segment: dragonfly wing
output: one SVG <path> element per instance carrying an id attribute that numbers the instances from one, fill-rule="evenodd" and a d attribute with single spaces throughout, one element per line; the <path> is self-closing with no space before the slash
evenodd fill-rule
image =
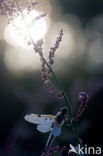
<path id="1" fill-rule="evenodd" d="M 42 124 L 41 124 L 37 126 L 37 130 L 43 133 L 44 133 L 48 132 L 52 130 L 51 126 L 45 126 Z"/>
<path id="2" fill-rule="evenodd" d="M 31 123 L 38 124 L 44 124 L 46 126 L 51 126 L 51 124 L 55 122 L 55 116 L 49 115 L 41 115 L 33 114 L 29 114 L 31 115 L 26 115 L 24 118 L 25 120 Z"/>
<path id="3" fill-rule="evenodd" d="M 41 124 L 42 123 L 42 119 L 37 116 L 39 115 L 35 114 L 31 114 L 29 115 L 25 115 L 24 119 L 29 122 L 32 123 L 37 124 Z"/>

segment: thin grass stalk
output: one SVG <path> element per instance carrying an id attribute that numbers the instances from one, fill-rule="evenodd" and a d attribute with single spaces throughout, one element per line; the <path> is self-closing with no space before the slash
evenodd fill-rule
<path id="1" fill-rule="evenodd" d="M 71 107 L 66 93 L 62 84 L 61 83 L 61 82 L 58 77 L 55 73 L 55 72 L 50 65 L 46 60 L 43 55 L 42 57 L 41 55 L 41 57 L 43 61 L 47 66 L 50 70 L 55 81 L 57 83 L 61 90 L 64 97 L 65 102 L 68 109 L 68 110 L 70 117 L 71 121 L 73 119 L 73 115 Z M 78 132 L 74 123 L 71 123 L 71 125 L 74 135 L 76 139 L 77 143 L 81 144 Z M 32 43 L 35 48 L 36 45 L 31 36 L 28 29 L 27 28 L 27 32 Z M 20 8 L 19 9 L 19 10 L 23 18 L 25 24 L 25 22 L 24 17 L 22 12 Z M 25 25 L 26 27 L 26 24 Z"/>

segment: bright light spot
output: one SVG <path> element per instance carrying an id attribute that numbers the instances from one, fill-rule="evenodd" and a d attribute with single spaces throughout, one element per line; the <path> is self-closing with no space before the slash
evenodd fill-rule
<path id="1" fill-rule="evenodd" d="M 9 70 L 14 73 L 18 73 L 16 74 L 27 72 L 37 70 L 39 70 L 40 66 L 40 63 L 39 56 L 33 51 L 26 49 L 16 48 L 16 49 L 12 47 L 13 48 L 8 48 L 6 52 L 5 53 L 4 58 L 4 62 L 8 70 Z"/>
<path id="2" fill-rule="evenodd" d="M 103 54 L 103 48 L 102 39 L 98 38 L 94 40 L 90 45 L 88 49 L 88 53 L 89 51 L 88 56 L 89 56 L 88 59 L 88 63 L 90 67 L 94 67 L 95 68 L 96 67 L 97 69 L 98 65 L 99 65 L 103 64 L 103 56 L 102 58 Z"/>
<path id="3" fill-rule="evenodd" d="M 33 10 L 29 13 L 28 14 L 26 10 L 25 10 L 21 13 L 23 13 L 23 17 L 22 15 L 17 15 L 19 16 L 15 17 L 12 23 L 13 24 L 8 24 L 5 29 L 4 36 L 8 43 L 10 43 L 12 45 L 24 48 L 32 48 L 32 46 L 28 45 L 28 44 L 30 40 L 30 35 L 35 42 L 40 39 L 45 37 L 47 29 L 47 25 L 45 19 L 45 17 L 38 20 L 35 20 L 36 17 L 40 15 L 40 13 L 37 13 L 39 12 Z"/>
<path id="4" fill-rule="evenodd" d="M 2 15 L 1 17 L 0 15 L 0 40 L 4 39 L 4 28 L 7 22 L 6 17 Z"/>

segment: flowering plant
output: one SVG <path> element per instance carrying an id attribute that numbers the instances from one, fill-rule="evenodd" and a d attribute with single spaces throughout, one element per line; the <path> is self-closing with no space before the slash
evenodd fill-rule
<path id="1" fill-rule="evenodd" d="M 53 155 L 54 152 L 58 152 L 65 155 L 70 155 L 70 153 L 68 153 L 69 148 L 68 147 L 64 147 L 62 148 L 58 146 L 54 147 L 51 147 L 53 143 L 56 138 L 56 136 L 59 136 L 61 132 L 61 128 L 64 122 L 72 128 L 76 141 L 77 144 L 82 144 L 81 138 L 80 140 L 76 127 L 76 124 L 79 118 L 80 117 L 87 106 L 88 100 L 88 95 L 84 92 L 79 93 L 80 104 L 75 114 L 73 113 L 66 93 L 60 80 L 56 74 L 53 68 L 54 60 L 56 51 L 59 47 L 63 37 L 63 30 L 61 29 L 55 43 L 54 44 L 50 49 L 48 53 L 48 58 L 47 60 L 44 56 L 43 45 L 43 39 L 39 39 L 38 41 L 34 42 L 34 41 L 30 34 L 27 26 L 25 25 L 27 31 L 28 37 L 29 35 L 28 46 L 32 44 L 34 52 L 38 54 L 41 62 L 41 78 L 45 86 L 46 85 L 50 94 L 55 94 L 58 99 L 64 99 L 65 103 L 65 107 L 64 104 L 60 109 L 56 115 L 54 120 L 53 116 L 38 116 L 34 115 L 30 116 L 25 116 L 25 119 L 30 122 L 34 123 L 39 124 L 38 130 L 42 132 L 47 130 L 47 128 L 51 128 L 48 130 L 51 132 L 49 137 L 47 141 L 46 147 L 44 151 L 41 155 L 43 156 L 48 155 L 48 156 Z M 20 1 L 16 0 L 11 1 L 9 0 L 3 0 L 5 1 L 0 1 L 0 11 L 2 14 L 6 14 L 8 17 L 8 23 L 12 23 L 16 16 L 21 15 L 24 22 L 25 24 L 25 16 L 23 13 L 23 9 L 21 5 L 20 7 Z M 28 4 L 25 9 L 26 9 L 28 14 L 32 11 L 31 10 L 39 3 L 31 0 L 27 2 L 29 3 Z M 43 13 L 35 18 L 35 22 L 40 19 L 46 16 L 46 13 Z M 41 122 L 42 118 L 43 120 L 41 125 Z M 46 123 L 46 126 L 42 125 Z M 51 135 L 53 135 L 53 139 L 52 137 Z"/>

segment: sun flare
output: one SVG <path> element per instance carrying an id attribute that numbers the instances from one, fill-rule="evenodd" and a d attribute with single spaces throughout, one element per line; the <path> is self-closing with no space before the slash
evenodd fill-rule
<path id="1" fill-rule="evenodd" d="M 38 40 L 45 37 L 46 32 L 47 30 L 47 26 L 46 22 L 44 18 L 40 18 L 39 20 L 35 20 L 37 16 L 39 16 L 40 13 L 34 10 L 33 10 L 29 13 L 28 14 L 26 10 L 25 9 L 22 13 L 22 15 L 19 15 L 13 19 L 12 23 L 8 24 L 5 29 L 4 34 L 4 36 L 7 42 L 14 46 L 16 46 L 24 48 L 31 48 L 32 46 L 30 44 L 30 37 L 36 42 Z"/>

